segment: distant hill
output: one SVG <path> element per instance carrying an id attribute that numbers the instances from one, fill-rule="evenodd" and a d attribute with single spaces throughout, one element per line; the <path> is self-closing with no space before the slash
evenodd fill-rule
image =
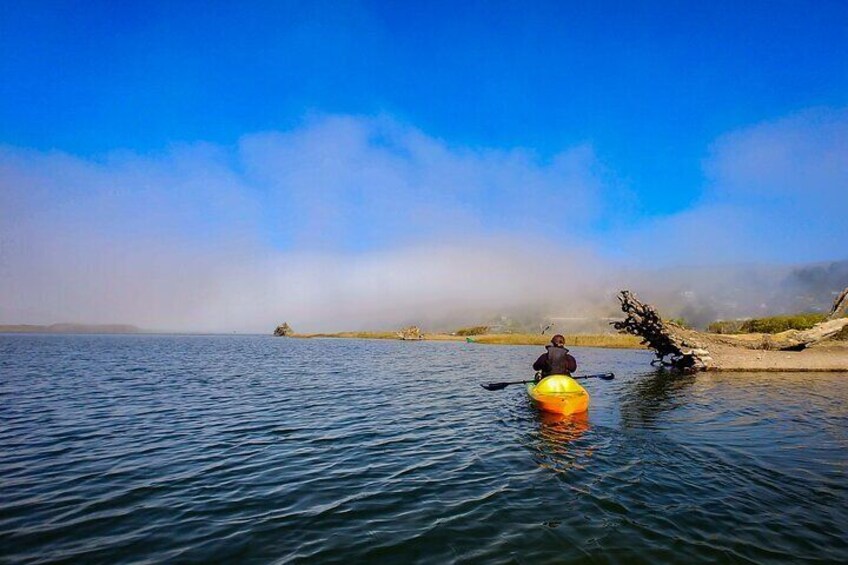
<path id="1" fill-rule="evenodd" d="M 731 265 L 707 267 L 671 267 L 664 269 L 623 271 L 583 293 L 576 292 L 545 304 L 536 304 L 493 312 L 467 311 L 453 314 L 453 318 L 418 319 L 418 323 L 428 330 L 452 331 L 460 327 L 486 325 L 491 333 L 541 333 L 545 328 L 547 333 L 600 333 L 612 331 L 609 322 L 622 316 L 616 294 L 623 289 L 631 289 L 640 298 L 656 307 L 666 319 L 683 319 L 691 327 L 702 328 L 717 320 L 736 320 L 808 312 L 828 313 L 835 297 L 848 285 L 848 260 L 795 265 Z"/>
<path id="2" fill-rule="evenodd" d="M 711 321 L 718 319 L 735 319 L 810 312 L 827 312 L 840 291 L 848 286 L 848 260 L 823 263 L 780 267 L 756 266 L 693 270 L 684 273 L 685 278 L 670 272 L 663 282 L 658 282 L 653 286 L 645 285 L 643 295 L 648 295 L 668 318 L 683 318 L 695 327 L 704 327 Z"/>
<path id="3" fill-rule="evenodd" d="M 0 333 L 57 333 L 68 334 L 72 333 L 93 334 L 130 334 L 141 333 L 144 331 L 134 325 L 120 324 L 85 324 L 59 323 L 46 326 L 44 325 L 30 325 L 26 324 L 10 325 L 0 325 Z"/>

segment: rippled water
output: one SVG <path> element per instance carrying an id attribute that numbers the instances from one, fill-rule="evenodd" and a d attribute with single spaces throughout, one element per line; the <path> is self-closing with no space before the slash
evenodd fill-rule
<path id="1" fill-rule="evenodd" d="M 583 372 L 615 371 L 615 382 L 585 381 L 593 402 L 587 417 L 557 421 L 533 411 L 521 386 L 488 393 L 477 383 L 525 378 L 540 348 L 484 346 L 462 343 L 282 339 L 256 336 L 32 336 L 0 336 L 0 560 L 7 562 L 169 562 L 178 561 L 323 562 L 607 562 L 848 561 L 848 374 L 710 375 L 679 377 L 649 371 L 647 352 L 574 348 Z"/>

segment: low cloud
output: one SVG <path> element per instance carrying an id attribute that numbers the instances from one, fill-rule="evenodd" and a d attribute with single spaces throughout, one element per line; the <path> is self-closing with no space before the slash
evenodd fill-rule
<path id="1" fill-rule="evenodd" d="M 704 162 L 706 188 L 702 197 L 692 208 L 671 216 L 653 219 L 632 232 L 621 235 L 629 255 L 643 262 L 647 261 L 662 265 L 676 264 L 700 265 L 747 261 L 791 263 L 845 258 L 848 229 L 845 213 L 848 208 L 848 110 L 817 109 L 731 132 L 717 139 Z"/>
<path id="2" fill-rule="evenodd" d="M 591 263 L 590 254 L 575 242 L 566 253 L 547 244 L 549 237 L 567 238 L 575 224 L 564 221 L 567 214 L 592 219 L 601 188 L 591 147 L 581 145 L 543 162 L 527 150 L 503 151 L 456 148 L 386 118 L 323 117 L 290 132 L 248 135 L 233 150 L 204 144 L 176 146 L 157 156 L 118 152 L 94 159 L 8 148 L 0 152 L 2 222 L 0 226 L 0 322 L 126 322 L 164 330 L 265 331 L 285 318 L 304 331 L 389 325 L 404 319 L 456 320 L 480 311 L 561 301 L 586 279 L 571 274 L 566 265 Z M 570 213 L 557 209 L 557 199 L 570 202 Z"/>
<path id="3" fill-rule="evenodd" d="M 820 110 L 732 132 L 715 141 L 704 164 L 707 187 L 701 200 L 690 209 L 669 217 L 648 219 L 628 231 L 612 233 L 593 230 L 620 194 L 589 145 L 579 145 L 545 160 L 530 151 L 458 148 L 391 119 L 336 116 L 312 118 L 293 131 L 251 134 L 230 148 L 203 144 L 178 145 L 153 156 L 118 151 L 95 159 L 8 147 L 0 150 L 0 323 L 123 322 L 158 330 L 267 331 L 285 319 L 300 331 L 390 328 L 409 321 L 437 326 L 476 322 L 499 313 L 528 311 L 540 316 L 607 315 L 615 310 L 614 291 L 625 286 L 647 289 L 647 298 L 679 309 L 690 305 L 684 295 L 740 315 L 760 307 L 747 285 L 781 278 L 765 268 L 753 279 L 725 266 L 730 262 L 791 262 L 845 257 L 848 192 L 848 112 Z M 740 291 L 711 302 L 701 298 L 731 285 Z M 707 270 L 679 271 L 677 265 L 713 265 Z"/>
<path id="4" fill-rule="evenodd" d="M 297 248 L 382 247 L 388 242 L 412 243 L 436 237 L 511 233 L 534 234 L 565 234 L 590 222 L 598 213 L 601 185 L 596 172 L 597 162 L 590 146 L 577 146 L 543 161 L 527 150 L 474 150 L 452 146 L 386 118 L 367 119 L 346 117 L 331 117 L 311 121 L 304 127 L 291 132 L 248 135 L 240 141 L 238 154 L 247 178 L 258 187 L 272 213 L 267 218 L 272 231 Z M 579 212 L 577 226 L 566 222 L 565 202 Z M 564 203 L 560 214 L 551 205 L 557 201 Z"/>

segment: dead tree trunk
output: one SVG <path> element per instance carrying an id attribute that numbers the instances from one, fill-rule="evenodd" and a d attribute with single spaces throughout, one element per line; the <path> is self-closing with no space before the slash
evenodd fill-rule
<path id="1" fill-rule="evenodd" d="M 628 290 L 621 291 L 618 297 L 626 317 L 623 321 L 613 322 L 614 329 L 641 337 L 642 344 L 654 350 L 658 359 L 653 362 L 685 371 L 709 370 L 720 365 L 707 350 L 729 345 L 737 348 L 764 351 L 800 351 L 814 344 L 834 336 L 848 325 L 848 318 L 844 317 L 848 308 L 848 288 L 839 295 L 833 306 L 829 319 L 805 331 L 791 330 L 776 334 L 708 335 L 684 328 L 672 322 L 664 322 L 654 308 L 641 302 Z"/>
<path id="2" fill-rule="evenodd" d="M 685 330 L 676 324 L 663 322 L 656 310 L 651 306 L 640 302 L 630 291 L 624 290 L 618 296 L 623 312 L 627 315 L 625 320 L 611 323 L 616 330 L 638 336 L 642 338 L 642 344 L 654 350 L 657 357 L 654 363 L 685 371 L 695 371 L 707 369 L 712 361 L 708 352 L 701 343 L 686 334 Z"/>
<path id="3" fill-rule="evenodd" d="M 761 349 L 791 351 L 800 351 L 814 344 L 834 336 L 842 331 L 843 327 L 848 326 L 848 318 L 841 318 L 827 321 L 817 324 L 811 329 L 802 331 L 796 330 L 790 330 L 772 335 L 764 335 Z"/>
<path id="4" fill-rule="evenodd" d="M 828 320 L 833 320 L 848 316 L 848 288 L 845 288 L 838 296 L 834 302 L 829 315 Z"/>
<path id="5" fill-rule="evenodd" d="M 844 317 L 848 314 L 848 288 L 845 288 L 837 297 L 826 320 L 815 325 L 810 329 L 801 331 L 797 330 L 790 330 L 772 335 L 764 335 L 762 349 L 793 351 L 800 351 L 814 344 L 832 337 L 841 332 L 844 327 L 848 326 L 848 318 Z"/>

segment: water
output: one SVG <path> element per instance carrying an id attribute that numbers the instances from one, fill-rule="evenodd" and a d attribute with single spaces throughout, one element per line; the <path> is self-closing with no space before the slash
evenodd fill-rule
<path id="1" fill-rule="evenodd" d="M 585 381 L 593 402 L 588 417 L 559 420 L 540 415 L 529 406 L 521 386 L 488 393 L 477 383 L 522 378 L 542 348 L 485 346 L 462 343 L 282 339 L 256 336 L 29 336 L 0 336 L 0 561 L 11 563 L 74 562 L 299 562 L 343 563 L 742 562 L 797 561 L 845 562 L 848 558 L 848 374 L 710 375 L 679 377 L 649 371 L 647 352 L 574 348 L 583 372 L 615 371 L 615 382 Z"/>

